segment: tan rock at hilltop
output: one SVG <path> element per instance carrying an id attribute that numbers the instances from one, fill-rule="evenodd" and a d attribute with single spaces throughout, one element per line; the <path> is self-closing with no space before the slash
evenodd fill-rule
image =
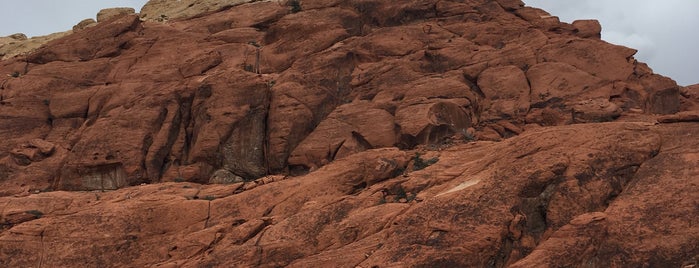
<path id="1" fill-rule="evenodd" d="M 73 27 L 73 31 L 77 31 L 80 30 L 96 25 L 96 23 L 98 22 L 91 18 L 89 18 L 81 21 Z"/>
<path id="2" fill-rule="evenodd" d="M 97 20 L 97 22 L 103 22 L 112 19 L 128 15 L 135 14 L 135 10 L 134 8 L 124 7 L 119 7 L 115 8 L 111 8 L 103 9 L 98 12 L 96 16 Z"/>
<path id="3" fill-rule="evenodd" d="M 28 38 L 23 34 L 16 34 L 12 36 L 8 37 L 0 37 L 0 59 L 7 59 L 17 55 L 25 54 L 33 51 L 37 49 L 47 42 L 69 35 L 73 31 L 68 31 L 64 32 L 60 32 L 47 35 Z"/>

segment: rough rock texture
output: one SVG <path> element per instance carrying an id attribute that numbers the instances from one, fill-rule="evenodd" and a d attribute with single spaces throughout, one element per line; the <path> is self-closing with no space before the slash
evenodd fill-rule
<path id="1" fill-rule="evenodd" d="M 601 32 L 602 28 L 598 20 L 575 20 L 572 24 L 576 29 L 576 35 L 585 38 L 597 38 L 597 39 L 601 38 Z"/>
<path id="2" fill-rule="evenodd" d="M 83 20 L 74 26 L 73 27 L 73 31 L 77 31 L 96 25 L 97 21 L 91 18 L 89 18 Z"/>
<path id="3" fill-rule="evenodd" d="M 140 15 L 143 19 L 153 21 L 166 21 L 172 19 L 190 18 L 204 13 L 216 11 L 244 3 L 253 2 L 257 2 L 250 0 L 228 0 L 224 1 L 220 0 L 180 0 L 176 1 L 166 0 L 150 0 L 141 8 Z"/>
<path id="4" fill-rule="evenodd" d="M 192 13 L 164 23 L 149 21 L 146 12 L 114 18 L 52 41 L 29 55 L 0 60 L 0 266 L 191 267 L 313 267 L 574 267 L 675 267 L 697 261 L 699 227 L 691 221 L 699 216 L 697 138 L 697 86 L 681 87 L 632 58 L 636 50 L 600 41 L 594 21 L 563 24 L 554 16 L 516 0 L 430 1 L 347 1 L 305 0 L 297 7 L 291 2 L 251 2 L 208 8 L 215 1 L 190 1 Z M 159 7 L 183 15 L 179 7 Z"/>
<path id="5" fill-rule="evenodd" d="M 122 7 L 118 7 L 116 8 L 111 8 L 103 9 L 98 12 L 96 16 L 97 22 L 103 22 L 112 19 L 129 15 L 135 14 L 135 12 L 134 8 Z"/>
<path id="6" fill-rule="evenodd" d="M 65 31 L 67 32 L 62 32 L 50 34 L 45 36 L 40 36 L 28 38 L 23 34 L 16 34 L 6 37 L 0 37 L 0 60 L 7 59 L 11 58 L 15 56 L 28 53 L 34 51 L 43 45 L 47 43 L 52 40 L 57 39 L 70 34 L 72 31 Z"/>
<path id="7" fill-rule="evenodd" d="M 438 151 L 428 151 L 424 157 L 437 157 L 440 161 L 424 169 L 399 175 L 408 163 L 411 154 L 394 149 L 373 149 L 335 161 L 307 175 L 250 187 L 251 182 L 220 186 L 204 186 L 187 183 L 168 183 L 127 188 L 112 192 L 53 192 L 21 197 L 0 197 L 5 232 L 0 233 L 0 256 L 6 266 L 19 267 L 46 265 L 64 267 L 80 263 L 87 266 L 228 267 L 236 266 L 303 267 L 331 264 L 335 267 L 529 267 L 565 267 L 585 264 L 597 267 L 633 266 L 676 267 L 698 254 L 699 226 L 691 223 L 697 215 L 697 140 L 689 138 L 699 134 L 699 125 L 692 123 L 657 125 L 642 123 L 598 123 L 593 126 L 585 124 L 537 129 L 498 143 L 482 142 L 457 145 Z"/>

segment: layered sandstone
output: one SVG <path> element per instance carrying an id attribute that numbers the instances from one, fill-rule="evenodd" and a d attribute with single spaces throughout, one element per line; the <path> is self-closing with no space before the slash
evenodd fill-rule
<path id="1" fill-rule="evenodd" d="M 698 216 L 696 137 L 699 133 L 696 86 L 682 87 L 634 59 L 635 50 L 599 40 L 599 22 L 588 20 L 567 24 L 539 9 L 508 0 L 440 1 L 348 1 L 306 0 L 299 3 L 268 1 L 238 3 L 212 8 L 211 1 L 184 1 L 169 9 L 151 0 L 139 15 L 121 15 L 53 41 L 30 54 L 0 61 L 0 208 L 0 263 L 10 266 L 144 266 L 173 267 L 230 266 L 437 267 L 677 266 L 697 262 L 699 231 L 690 221 Z M 147 6 L 176 13 L 149 12 Z"/>

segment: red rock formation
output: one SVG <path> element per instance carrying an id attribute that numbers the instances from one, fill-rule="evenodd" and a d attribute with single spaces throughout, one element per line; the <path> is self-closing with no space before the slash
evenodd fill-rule
<path id="1" fill-rule="evenodd" d="M 31 54 L 0 61 L 0 106 L 0 265 L 11 267 L 38 266 L 221 266 L 445 267 L 674 266 L 697 261 L 699 230 L 692 220 L 699 217 L 695 142 L 698 101 L 695 87 L 680 87 L 633 58 L 634 50 L 599 40 L 599 23 L 589 20 L 566 24 L 542 10 L 525 6 L 519 1 L 304 1 L 300 13 L 276 2 L 254 2 L 164 23 L 142 21 L 135 15 L 117 17 L 53 41 Z M 229 185 L 200 185 L 212 181 Z"/>

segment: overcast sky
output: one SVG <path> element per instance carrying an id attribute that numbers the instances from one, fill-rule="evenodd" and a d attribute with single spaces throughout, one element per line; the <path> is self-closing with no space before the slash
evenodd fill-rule
<path id="1" fill-rule="evenodd" d="M 585 19 L 594 18 L 599 20 L 603 26 L 602 38 L 608 42 L 627 46 L 639 50 L 635 58 L 647 63 L 657 73 L 671 77 L 681 85 L 699 84 L 699 23 L 699 0 L 524 0 L 527 5 L 541 8 L 567 22 L 571 22 L 577 19 Z M 5 4 L 0 19 L 0 36 L 5 36 L 22 31 L 29 37 L 67 30 L 85 18 L 93 18 L 100 9 L 110 7 L 133 7 L 138 12 L 147 0 L 24 0 L 18 1 L 0 0 Z"/>
<path id="2" fill-rule="evenodd" d="M 69 30 L 76 24 L 84 19 L 89 18 L 95 19 L 97 13 L 103 8 L 116 7 L 133 7 L 138 13 L 147 0 L 19 0 L 15 1 L 7 0 L 0 0 L 2 4 L 2 11 L 0 14 L 0 36 L 5 36 L 19 32 L 24 33 L 29 37 L 49 34 L 51 33 Z"/>

